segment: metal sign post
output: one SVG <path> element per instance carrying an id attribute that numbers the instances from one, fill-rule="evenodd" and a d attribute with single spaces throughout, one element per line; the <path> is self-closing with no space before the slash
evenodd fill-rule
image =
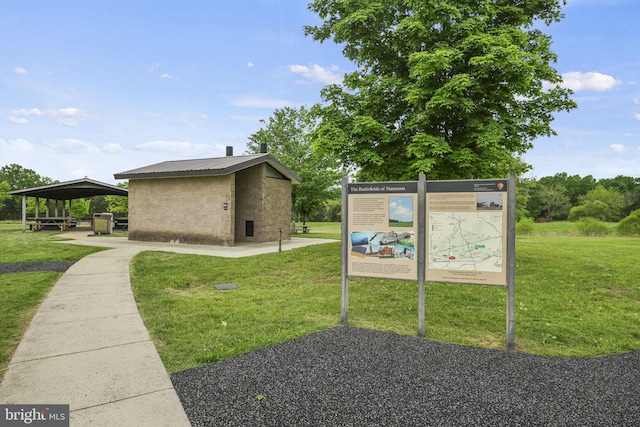
<path id="1" fill-rule="evenodd" d="M 342 284 L 341 303 L 341 325 L 348 325 L 348 306 L 349 302 L 348 277 L 348 240 L 349 236 L 348 231 L 348 218 L 349 213 L 348 198 L 348 190 L 349 178 L 345 176 L 342 180 L 342 204 L 341 227 L 341 237 L 342 241 L 341 256 L 341 267 L 342 275 L 341 280 Z"/>
<path id="2" fill-rule="evenodd" d="M 417 253 L 418 263 L 418 336 L 424 339 L 425 311 L 425 265 L 426 259 L 423 252 L 426 248 L 426 218 L 424 214 L 426 211 L 426 179 L 424 174 L 420 174 L 418 184 L 418 220 L 417 241 L 418 255 Z"/>
<path id="3" fill-rule="evenodd" d="M 515 348 L 515 255 L 515 237 L 516 215 L 515 211 L 516 203 L 516 177 L 514 172 L 510 172 L 508 178 L 508 193 L 507 230 L 507 310 L 507 328 L 506 332 L 507 336 L 507 349 L 512 352 Z"/>

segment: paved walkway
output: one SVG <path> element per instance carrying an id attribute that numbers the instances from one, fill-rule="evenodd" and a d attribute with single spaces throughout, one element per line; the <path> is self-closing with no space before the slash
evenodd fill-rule
<path id="1" fill-rule="evenodd" d="M 228 247 L 130 242 L 125 238 L 89 235 L 86 230 L 64 234 L 75 239 L 66 243 L 108 247 L 112 249 L 87 256 L 73 265 L 56 284 L 38 310 L 10 363 L 0 390 L 0 402 L 24 404 L 70 404 L 71 426 L 189 426 L 190 424 L 155 348 L 138 312 L 131 288 L 129 276 L 129 262 L 134 255 L 145 250 L 156 250 L 229 257 L 239 257 L 279 251 L 278 242 L 274 243 Z M 324 239 L 295 239 L 282 242 L 282 250 L 329 242 Z"/>

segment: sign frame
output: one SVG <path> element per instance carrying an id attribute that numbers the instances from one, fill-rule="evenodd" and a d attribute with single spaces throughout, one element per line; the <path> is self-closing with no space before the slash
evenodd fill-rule
<path id="1" fill-rule="evenodd" d="M 514 350 L 515 328 L 515 197 L 516 175 L 511 171 L 506 179 L 427 181 L 422 173 L 417 181 L 366 183 L 349 183 L 349 177 L 342 178 L 342 285 L 341 324 L 348 324 L 349 276 L 372 277 L 418 281 L 418 336 L 424 337 L 425 308 L 425 282 L 444 282 L 504 286 L 507 290 L 506 322 L 507 326 L 507 350 Z M 445 240 L 448 232 L 451 239 L 458 239 L 458 248 Z M 411 212 L 410 221 L 399 221 L 407 211 Z M 464 228 L 470 239 L 455 233 Z M 446 254 L 437 250 L 448 246 Z M 403 230 L 403 234 L 396 233 L 393 229 Z M 399 205 L 403 210 L 394 211 Z"/>

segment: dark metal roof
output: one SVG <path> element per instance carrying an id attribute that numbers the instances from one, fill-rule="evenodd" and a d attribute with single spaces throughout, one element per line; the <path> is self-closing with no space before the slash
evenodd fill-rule
<path id="1" fill-rule="evenodd" d="M 17 190 L 9 192 L 9 194 L 17 196 L 40 197 L 55 200 L 70 200 L 82 198 L 86 198 L 98 195 L 111 195 L 128 196 L 128 189 L 85 178 L 77 180 L 70 181 L 32 188 Z"/>
<path id="2" fill-rule="evenodd" d="M 230 156 L 214 158 L 168 161 L 159 163 L 127 171 L 114 174 L 115 179 L 142 179 L 165 178 L 187 177 L 200 176 L 219 176 L 231 174 L 266 162 L 294 184 L 298 184 L 302 181 L 298 176 L 268 153 L 262 153 L 239 156 Z"/>

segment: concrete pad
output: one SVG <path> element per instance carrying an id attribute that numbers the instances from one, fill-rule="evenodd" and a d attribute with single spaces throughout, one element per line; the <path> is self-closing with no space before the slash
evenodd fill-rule
<path id="1" fill-rule="evenodd" d="M 50 298 L 61 296 L 65 294 L 78 295 L 93 295 L 102 293 L 130 291 L 131 287 L 128 273 L 114 273 L 110 274 L 88 275 L 63 275 L 50 292 L 48 296 Z"/>
<path id="2" fill-rule="evenodd" d="M 15 363 L 100 349 L 111 346 L 118 346 L 146 341 L 150 341 L 151 339 L 137 312 L 127 315 L 105 317 L 81 321 L 74 321 L 70 323 L 46 323 L 30 328 L 31 333 L 25 334 L 11 363 Z"/>
<path id="3" fill-rule="evenodd" d="M 65 274 L 74 275 L 96 275 L 106 273 L 112 274 L 115 273 L 127 273 L 129 270 L 128 259 L 125 260 L 120 258 L 120 262 L 107 262 L 96 258 L 95 260 L 86 258 L 74 264 Z M 107 256 L 105 253 L 105 259 Z M 90 258 L 93 255 L 89 255 Z"/>
<path id="4" fill-rule="evenodd" d="M 333 239 L 311 238 L 292 238 L 288 240 L 283 240 L 280 246 L 278 241 L 259 243 L 239 243 L 233 246 L 198 245 L 186 244 L 173 244 L 161 242 L 146 242 L 129 240 L 125 237 L 116 237 L 98 236 L 92 237 L 80 232 L 67 232 L 62 235 L 73 239 L 60 243 L 118 248 L 118 251 L 124 250 L 133 252 L 150 250 L 189 254 L 194 254 L 235 258 L 277 252 L 281 246 L 282 251 L 313 245 L 337 242 Z M 90 256 L 105 254 L 112 251 L 105 251 Z"/>
<path id="5" fill-rule="evenodd" d="M 84 320 L 133 314 L 138 314 L 137 306 L 132 295 L 126 294 L 114 294 L 98 295 L 93 298 L 87 296 L 75 298 L 71 297 L 59 298 L 45 302 L 32 321 L 31 325 L 36 326 L 48 324 L 65 323 Z"/>
<path id="6" fill-rule="evenodd" d="M 11 363 L 5 376 L 5 380 L 0 392 L 0 401 L 8 403 L 43 402 L 54 404 L 69 404 L 72 411 L 118 401 L 163 390 L 172 390 L 172 385 L 152 342 L 137 343 L 25 362 Z"/>
<path id="7" fill-rule="evenodd" d="M 190 423 L 184 411 L 174 409 L 183 407 L 173 389 L 160 391 L 115 402 L 108 405 L 102 405 L 76 411 L 70 411 L 70 426 L 77 426 L 108 427 L 119 426 L 154 427 L 162 426 L 181 427 L 189 427 Z"/>

